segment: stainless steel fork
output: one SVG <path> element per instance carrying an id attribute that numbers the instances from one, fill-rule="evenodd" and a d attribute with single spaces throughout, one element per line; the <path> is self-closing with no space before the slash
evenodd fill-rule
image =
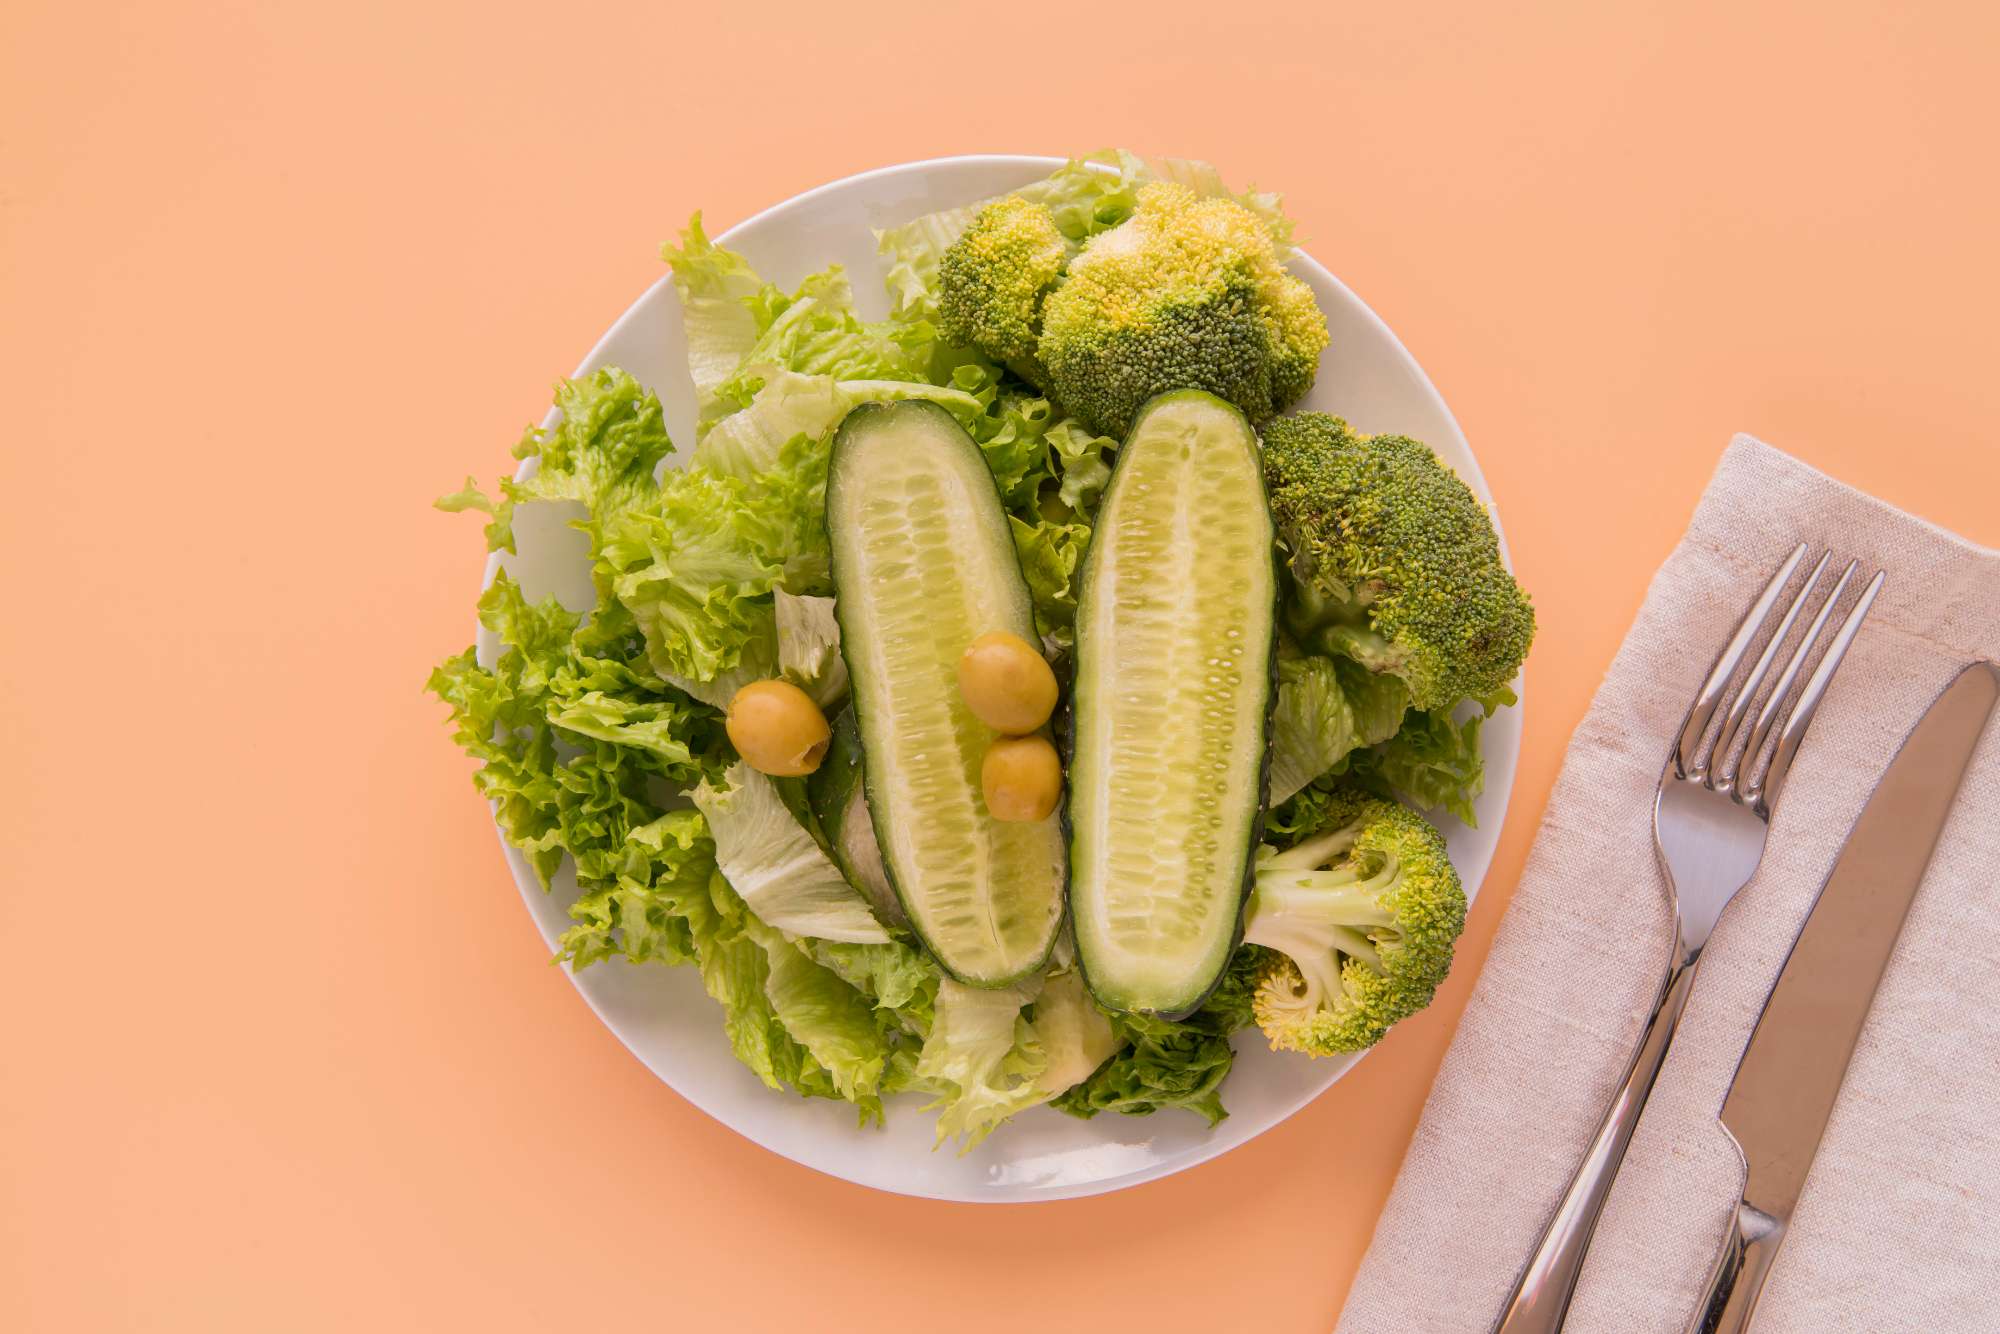
<path id="1" fill-rule="evenodd" d="M 1756 871 L 1764 848 L 1770 815 L 1822 698 L 1883 584 L 1880 572 L 1871 579 L 1813 663 L 1815 649 L 1858 574 L 1851 562 L 1823 598 L 1819 591 L 1832 554 L 1823 554 L 1773 626 L 1773 613 L 1809 550 L 1802 544 L 1785 561 L 1744 616 L 1689 709 L 1659 783 L 1653 816 L 1656 848 L 1678 925 L 1669 965 L 1623 1082 L 1593 1142 L 1494 1328 L 1496 1334 L 1552 1334 L 1561 1328 L 1592 1232 L 1682 1015 L 1702 953 L 1725 905 Z M 1800 618 L 1817 605 L 1817 610 L 1768 691 L 1762 690 Z M 1768 765 L 1756 766 L 1775 728 L 1778 737 Z M 1746 673 L 1740 669 L 1760 641 L 1764 644 Z M 1794 702 L 1794 687 L 1809 665 L 1812 669 Z M 1708 741 L 1718 710 L 1723 718 Z"/>

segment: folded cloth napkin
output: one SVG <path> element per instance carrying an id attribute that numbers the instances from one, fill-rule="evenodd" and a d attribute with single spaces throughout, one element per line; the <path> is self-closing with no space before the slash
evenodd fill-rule
<path id="1" fill-rule="evenodd" d="M 1671 946 L 1671 917 L 1650 834 L 1651 801 L 1671 735 L 1743 607 L 1800 540 L 1887 570 L 1887 584 L 1798 754 L 1758 873 L 1726 910 L 1705 954 L 1681 1028 L 1600 1221 L 1566 1326 L 1575 1333 L 1684 1331 L 1693 1315 L 1741 1188 L 1742 1164 L 1716 1117 L 1757 1016 L 1845 836 L 1894 751 L 1929 702 L 1972 659 L 2000 660 L 2000 552 L 1979 548 L 1858 492 L 1747 436 L 1731 443 L 1682 540 L 1657 575 L 1637 619 L 1572 741 L 1525 870 L 1434 1087 L 1338 1326 L 1341 1334 L 1475 1334 L 1489 1329 L 1598 1125 L 1648 1013 Z M 1983 739 L 1880 990 L 1755 1322 L 1758 1334 L 2000 1332 L 2000 725 Z"/>

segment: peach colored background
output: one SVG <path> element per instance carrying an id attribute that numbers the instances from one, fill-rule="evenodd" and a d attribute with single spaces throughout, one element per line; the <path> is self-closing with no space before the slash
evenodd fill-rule
<path id="1" fill-rule="evenodd" d="M 7 389 L 0 724 L 5 963 L 0 973 L 0 1329 L 564 1328 L 1324 1330 L 1335 1314 L 1519 866 L 1569 731 L 1730 432 L 1744 428 L 1978 540 L 2000 543 L 1993 316 L 2000 303 L 1994 6 L 1725 3 L 1249 6 L 1162 0 L 1101 17 L 1096 6 L 902 4 L 847 22 L 829 5 L 127 3 L 0 6 L 0 365 Z M 1111 143 L 1205 158 L 1288 193 L 1304 242 L 1392 323 L 1444 391 L 1486 467 L 1545 628 L 1531 666 L 1530 739 L 1501 853 L 1443 998 L 1305 1114 L 1217 1164 L 1115 1197 L 1007 1210 L 878 1196 L 777 1160 L 692 1110 L 629 1058 L 546 961 L 422 676 L 469 638 L 477 524 L 427 508 L 470 469 L 490 478 L 559 375 L 658 271 L 653 247 L 700 205 L 718 227 L 820 181 L 894 161 L 971 150 L 1065 152 Z"/>

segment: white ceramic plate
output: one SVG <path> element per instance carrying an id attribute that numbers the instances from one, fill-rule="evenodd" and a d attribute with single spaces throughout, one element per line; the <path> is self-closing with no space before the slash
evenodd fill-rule
<path id="1" fill-rule="evenodd" d="M 864 1185 L 911 1195 L 980 1203 L 1059 1199 L 1115 1190 L 1167 1175 L 1218 1156 L 1284 1120 L 1344 1074 L 1358 1058 L 1316 1060 L 1271 1053 L 1253 1032 L 1237 1038 L 1238 1056 L 1223 1093 L 1232 1115 L 1212 1131 L 1194 1115 L 1173 1110 L 1143 1118 L 1103 1115 L 1085 1122 L 1040 1107 L 1018 1116 L 965 1156 L 933 1148 L 933 1121 L 912 1095 L 890 1100 L 887 1128 L 859 1130 L 850 1105 L 771 1092 L 732 1056 L 715 1007 L 693 969 L 605 962 L 572 975 L 593 1010 L 643 1063 L 686 1099 L 754 1142 L 805 1166 Z M 764 277 L 788 287 L 832 261 L 846 265 L 866 317 L 887 315 L 871 230 L 1008 191 L 1048 174 L 1060 159 L 1022 156 L 968 156 L 907 164 L 858 175 L 802 194 L 727 231 L 720 239 L 746 256 Z M 1333 337 L 1313 391 L 1301 406 L 1337 412 L 1365 431 L 1399 431 L 1426 441 L 1490 503 L 1477 463 L 1442 398 L 1386 325 L 1324 268 L 1300 253 L 1290 267 L 1313 287 Z M 623 315 L 577 368 L 579 375 L 608 364 L 623 367 L 660 395 L 674 439 L 685 448 L 693 439 L 693 404 L 676 293 L 663 276 Z M 585 548 L 558 505 L 527 506 L 515 523 L 520 554 L 503 562 L 532 598 L 554 592 L 575 610 L 592 606 Z M 1493 854 L 1516 769 L 1523 710 L 1515 707 L 1496 716 L 1484 732 L 1488 778 L 1476 830 L 1441 819 L 1468 895 L 1477 891 Z M 502 844 L 529 912 L 552 949 L 575 889 L 566 869 L 554 892 L 544 895 L 522 855 Z M 492 634 L 482 631 L 479 643 L 484 662 L 498 650 Z"/>

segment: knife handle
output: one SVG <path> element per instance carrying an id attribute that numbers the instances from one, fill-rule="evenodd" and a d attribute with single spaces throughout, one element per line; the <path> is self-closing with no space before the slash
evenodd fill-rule
<path id="1" fill-rule="evenodd" d="M 1785 1234 L 1785 1223 L 1745 1202 L 1739 1203 L 1731 1231 L 1689 1334 L 1744 1334 Z"/>

